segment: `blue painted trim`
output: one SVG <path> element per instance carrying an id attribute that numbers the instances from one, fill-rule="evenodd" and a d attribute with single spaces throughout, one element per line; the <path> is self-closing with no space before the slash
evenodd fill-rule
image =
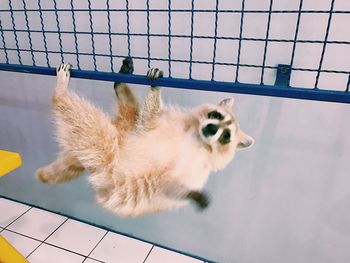
<path id="1" fill-rule="evenodd" d="M 265 9 L 261 10 L 254 9 L 248 10 L 248 9 L 244 11 L 245 13 L 264 14 L 270 13 L 283 14 L 296 14 L 300 11 L 296 10 L 280 10 L 282 9 L 276 10 L 272 10 L 270 11 Z M 133 8 L 131 9 L 127 8 L 111 8 L 110 11 L 113 12 L 124 12 L 128 11 L 135 12 L 145 12 L 145 8 Z M 330 10 L 316 10 L 306 9 L 301 11 L 301 13 L 320 14 L 326 14 L 330 13 Z M 87 12 L 90 10 L 94 12 L 105 12 L 107 9 L 97 8 L 93 8 L 89 9 L 85 8 L 75 8 L 75 11 L 80 12 Z M 69 8 L 56 8 L 58 9 L 50 8 L 46 8 L 41 11 L 48 12 L 52 12 L 56 11 L 63 12 L 69 12 L 72 10 Z M 217 12 L 222 13 L 241 13 L 241 9 L 221 9 Z M 215 13 L 216 11 L 215 9 L 198 9 L 193 11 L 196 13 Z M 179 9 L 175 8 L 170 11 L 176 13 L 188 13 L 189 9 Z M 333 10 L 332 12 L 336 14 L 350 14 L 350 10 Z M 170 9 L 162 8 L 152 8 L 152 12 L 168 12 Z M 39 10 L 32 8 L 28 8 L 26 12 L 36 12 Z M 23 9 L 12 9 L 12 12 L 23 12 Z M 1 8 L 0 12 L 8 12 L 8 9 Z"/>
<path id="2" fill-rule="evenodd" d="M 174 88 L 178 88 L 194 90 L 200 90 L 222 92 L 246 94 L 299 99 L 345 103 L 350 103 L 350 92 L 342 91 L 324 90 L 316 89 L 296 88 L 281 86 L 250 84 L 215 81 L 196 80 L 190 79 L 168 78 L 162 78 L 155 81 L 151 81 L 145 76 L 114 73 L 101 72 L 81 70 L 72 70 L 71 76 L 74 78 L 90 79 L 95 80 L 131 83 L 137 84 L 159 86 Z M 56 69 L 54 68 L 28 66 L 26 65 L 0 64 L 0 70 L 45 75 L 56 75 Z"/>
<path id="3" fill-rule="evenodd" d="M 50 212 L 78 221 L 87 224 L 103 229 L 107 231 L 122 235 L 127 237 L 151 244 L 158 247 L 166 249 L 171 251 L 203 261 L 207 263 L 216 263 L 215 261 L 211 261 L 207 259 L 194 255 L 174 249 L 161 245 L 157 243 L 154 243 L 138 237 L 136 237 L 132 235 L 117 231 L 111 228 L 96 224 L 76 217 L 70 216 L 66 214 L 52 210 L 39 206 L 25 202 L 15 199 L 10 197 L 4 196 L 0 194 L 0 198 L 2 198 L 20 203 Z"/>

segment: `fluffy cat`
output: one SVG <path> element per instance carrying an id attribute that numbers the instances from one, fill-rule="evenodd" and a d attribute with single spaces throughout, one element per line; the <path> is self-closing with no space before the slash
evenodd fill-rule
<path id="1" fill-rule="evenodd" d="M 251 146 L 254 140 L 242 131 L 233 112 L 234 99 L 230 98 L 224 100 L 217 105 L 207 104 L 187 110 L 163 106 L 159 88 L 152 86 L 141 108 L 127 85 L 123 83 L 115 83 L 117 102 L 117 116 L 112 120 L 98 108 L 68 89 L 71 65 L 62 63 L 57 70 L 57 84 L 54 90 L 53 99 L 54 118 L 56 126 L 57 138 L 62 150 L 57 159 L 49 165 L 38 169 L 36 175 L 39 180 L 45 183 L 61 183 L 76 178 L 86 169 L 90 174 L 88 179 L 95 191 L 97 201 L 105 208 L 123 217 L 135 216 L 167 210 L 171 210 L 193 202 L 201 208 L 206 208 L 209 202 L 207 197 L 202 191 L 210 173 L 224 168 L 233 158 L 237 150 Z M 125 73 L 132 71 L 132 59 L 125 59 L 121 71 Z M 151 80 L 160 77 L 162 72 L 157 69 L 151 69 L 147 75 Z"/>

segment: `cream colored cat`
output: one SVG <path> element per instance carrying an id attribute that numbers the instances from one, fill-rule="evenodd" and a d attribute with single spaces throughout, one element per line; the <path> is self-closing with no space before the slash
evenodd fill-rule
<path id="1" fill-rule="evenodd" d="M 53 97 L 53 105 L 58 141 L 63 150 L 54 162 L 37 170 L 37 178 L 44 183 L 61 183 L 76 177 L 86 170 L 91 174 L 88 179 L 95 191 L 97 200 L 103 207 L 123 217 L 136 216 L 181 207 L 192 201 L 201 208 L 207 207 L 208 199 L 202 191 L 210 173 L 224 168 L 234 157 L 236 150 L 249 147 L 253 143 L 253 139 L 244 133 L 240 128 L 238 121 L 233 112 L 233 98 L 225 99 L 217 105 L 207 104 L 188 110 L 163 106 L 159 88 L 152 87 L 144 103 L 141 108 L 126 84 L 115 84 L 118 103 L 116 118 L 112 120 L 98 108 L 68 89 L 71 65 L 62 63 L 57 70 L 57 83 Z M 152 79 L 159 77 L 161 72 L 153 68 L 147 75 Z M 124 66 L 129 64 L 124 59 Z"/>

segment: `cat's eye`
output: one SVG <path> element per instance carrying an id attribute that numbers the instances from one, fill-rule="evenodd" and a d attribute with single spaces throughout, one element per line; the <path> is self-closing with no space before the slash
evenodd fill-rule
<path id="1" fill-rule="evenodd" d="M 226 129 L 225 129 L 221 135 L 219 139 L 219 142 L 222 144 L 226 144 L 230 142 L 231 134 L 230 130 Z"/>
<path id="2" fill-rule="evenodd" d="M 210 119 L 214 119 L 223 120 L 224 118 L 224 116 L 220 113 L 217 111 L 212 111 L 208 113 L 208 118 Z"/>

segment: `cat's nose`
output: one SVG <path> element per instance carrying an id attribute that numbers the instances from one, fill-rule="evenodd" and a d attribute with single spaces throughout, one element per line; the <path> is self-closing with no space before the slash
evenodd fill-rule
<path id="1" fill-rule="evenodd" d="M 202 132 L 205 137 L 207 137 L 212 136 L 216 134 L 219 128 L 219 126 L 213 124 L 210 124 L 206 125 L 203 129 L 202 127 Z"/>

